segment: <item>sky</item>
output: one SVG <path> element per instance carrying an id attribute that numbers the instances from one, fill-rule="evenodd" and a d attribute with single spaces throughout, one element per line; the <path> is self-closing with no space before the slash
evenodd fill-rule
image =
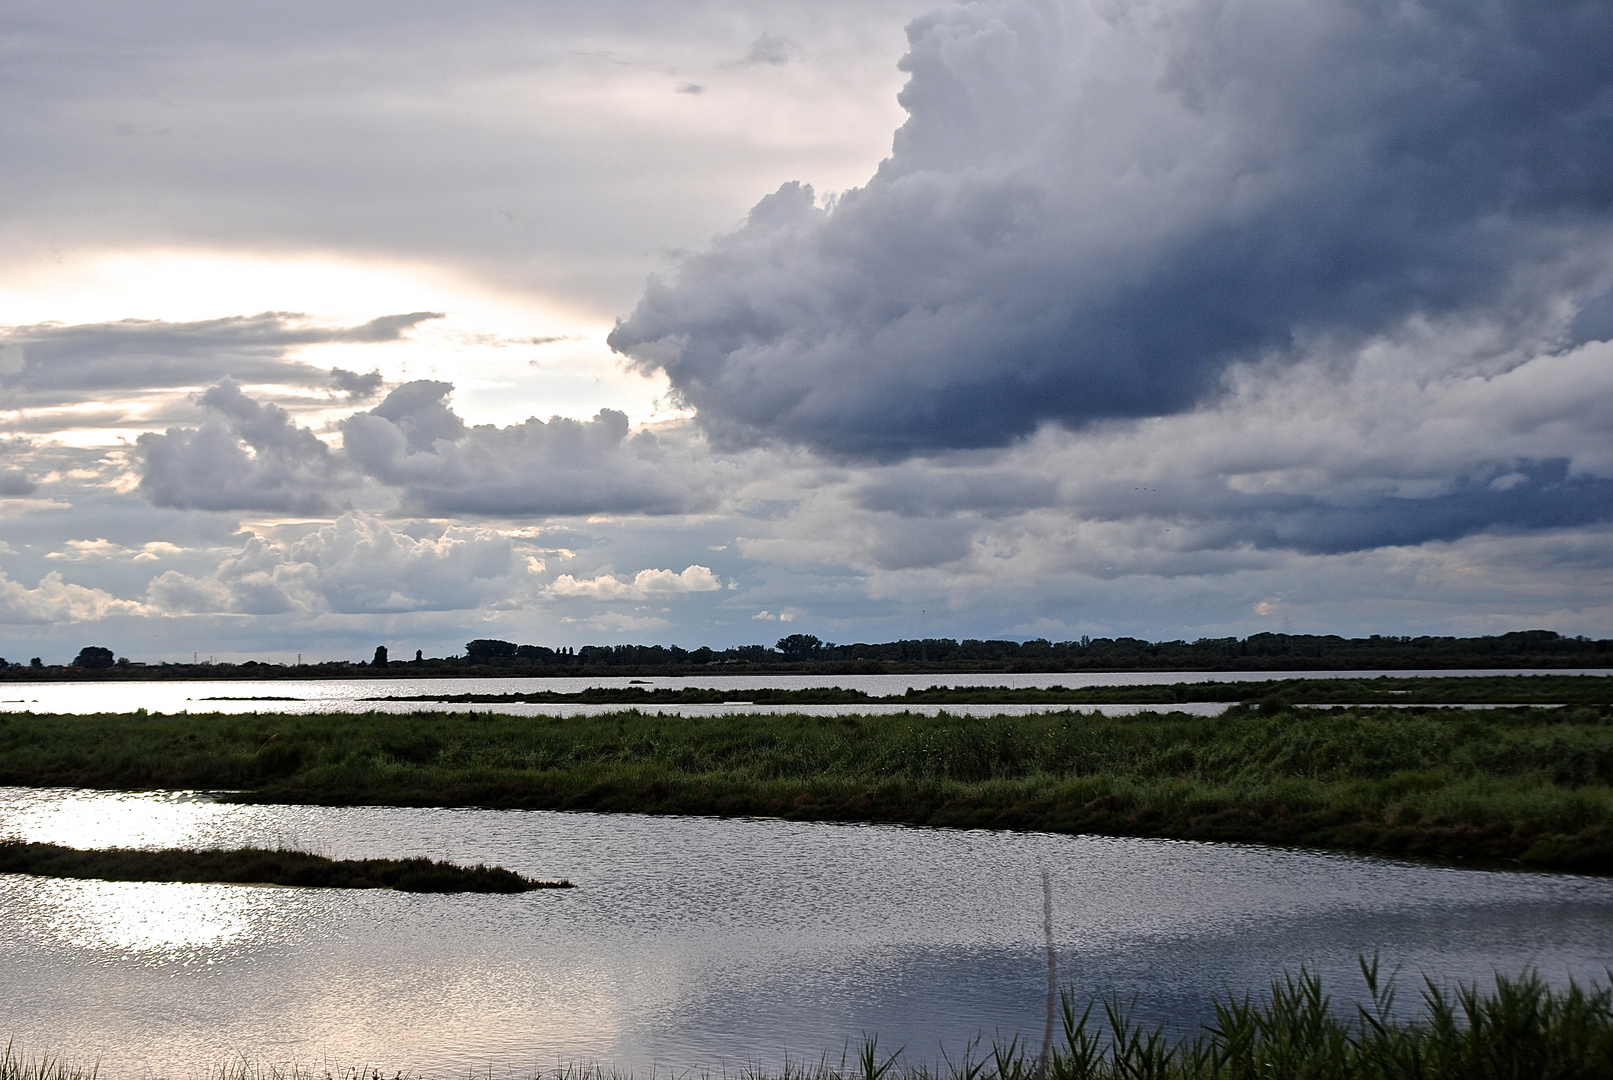
<path id="1" fill-rule="evenodd" d="M 479 636 L 555 646 L 629 642 L 729 646 L 806 632 L 841 643 L 915 637 L 1200 638 L 1264 632 L 1482 635 L 1531 628 L 1613 637 L 1613 4 L 1471 0 L 865 0 L 648 3 L 644 0 L 282 3 L 12 1 L 0 14 L 0 642 L 0 656 L 62 662 L 92 643 L 137 660 L 345 658 L 453 654 Z"/>

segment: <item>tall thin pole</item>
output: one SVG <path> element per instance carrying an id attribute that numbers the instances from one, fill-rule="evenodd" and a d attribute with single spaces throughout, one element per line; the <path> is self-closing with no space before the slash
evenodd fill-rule
<path id="1" fill-rule="evenodd" d="M 1043 924 L 1047 971 L 1046 1016 L 1041 1052 L 1037 1061 L 1036 1075 L 1039 1080 L 1044 1077 L 1050 1063 L 1057 991 L 1056 956 L 1053 936 L 1052 913 L 1052 893 L 1050 873 L 1045 868 L 1042 872 L 1043 902 Z"/>

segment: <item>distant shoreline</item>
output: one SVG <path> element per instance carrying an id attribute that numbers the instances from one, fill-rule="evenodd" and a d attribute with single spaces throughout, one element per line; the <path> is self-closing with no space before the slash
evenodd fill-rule
<path id="1" fill-rule="evenodd" d="M 687 666 L 605 666 L 536 668 L 518 665 L 394 662 L 384 668 L 354 663 L 283 665 L 258 663 L 136 666 L 95 669 L 49 666 L 38 669 L 13 667 L 0 672 L 0 685 L 66 682 L 113 682 L 428 679 L 455 680 L 491 678 L 545 680 L 588 678 L 703 678 L 743 676 L 793 676 L 1090 674 L 1223 673 L 1329 671 L 1341 674 L 1422 670 L 1455 672 L 1518 671 L 1548 673 L 1563 669 L 1613 675 L 1613 658 L 1596 657 L 1600 663 L 1587 663 L 1576 657 L 1560 663 L 1533 662 L 1364 664 L 1332 667 L 1302 657 L 1288 663 L 1264 657 L 1261 663 L 1195 667 L 1172 665 L 1125 667 L 1037 666 L 1023 663 L 962 665 L 854 662 Z"/>
<path id="2" fill-rule="evenodd" d="M 1350 679 L 1277 680 L 1257 682 L 1209 682 L 1032 688 L 970 686 L 911 689 L 897 695 L 873 695 L 852 688 L 752 688 L 741 691 L 692 687 L 612 686 L 570 692 L 538 691 L 523 693 L 426 693 L 362 699 L 375 702 L 432 702 L 469 704 L 652 705 L 868 705 L 891 706 L 965 705 L 1090 705 L 1133 704 L 1166 706 L 1207 702 L 1247 702 L 1266 698 L 1290 706 L 1319 705 L 1567 705 L 1580 704 L 1613 705 L 1613 671 L 1603 675 L 1532 675 Z M 744 693 L 746 702 L 731 701 L 735 693 Z"/>
<path id="3" fill-rule="evenodd" d="M 1613 640 L 1565 637 L 1552 631 L 1534 630 L 1477 638 L 1258 634 L 1249 637 L 1157 642 L 1128 638 L 1083 638 L 1077 641 L 922 639 L 836 645 L 802 634 L 779 640 L 779 650 L 753 644 L 720 650 L 653 645 L 585 646 L 559 649 L 486 639 L 467 642 L 464 656 L 390 660 L 384 646 L 368 661 L 333 660 L 314 663 L 140 663 L 111 659 L 112 649 L 89 650 L 105 661 L 96 667 L 12 662 L 0 670 L 0 683 L 37 681 L 418 678 L 558 678 L 743 676 L 748 675 L 897 675 L 1299 671 L 1490 670 L 1613 669 Z"/>

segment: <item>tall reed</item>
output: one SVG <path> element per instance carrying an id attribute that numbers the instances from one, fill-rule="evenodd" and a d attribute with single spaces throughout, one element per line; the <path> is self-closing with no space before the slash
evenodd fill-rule
<path id="1" fill-rule="evenodd" d="M 16 1050 L 14 1041 L 8 1041 L 0 1060 L 0 1080 L 96 1080 L 99 1071 L 96 1067 L 86 1068 L 70 1066 L 48 1056 L 26 1059 Z"/>

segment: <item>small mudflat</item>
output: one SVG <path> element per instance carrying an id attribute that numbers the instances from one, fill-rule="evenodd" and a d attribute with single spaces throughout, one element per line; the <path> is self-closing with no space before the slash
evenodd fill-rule
<path id="1" fill-rule="evenodd" d="M 528 878 L 502 867 L 479 864 L 469 867 L 422 858 L 400 859 L 335 860 L 305 852 L 283 849 L 79 849 L 44 843 L 0 842 L 0 873 L 20 873 L 50 877 L 120 881 L 191 883 L 230 883 L 322 888 L 383 889 L 427 893 L 519 893 L 541 889 L 572 888 L 570 881 L 542 881 Z"/>

